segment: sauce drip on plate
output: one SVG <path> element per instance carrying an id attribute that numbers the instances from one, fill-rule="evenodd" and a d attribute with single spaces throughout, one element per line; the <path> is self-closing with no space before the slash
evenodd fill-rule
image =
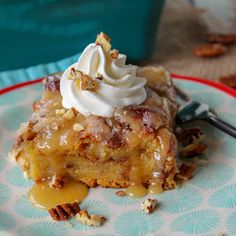
<path id="1" fill-rule="evenodd" d="M 44 182 L 37 184 L 34 185 L 30 190 L 28 194 L 29 199 L 31 203 L 37 207 L 49 210 L 50 209 L 54 208 L 58 205 L 60 205 L 66 203 L 81 202 L 88 194 L 88 189 L 84 184 L 76 182 L 68 182 L 61 188 L 54 188 L 49 186 L 49 182 L 48 181 L 44 181 Z"/>

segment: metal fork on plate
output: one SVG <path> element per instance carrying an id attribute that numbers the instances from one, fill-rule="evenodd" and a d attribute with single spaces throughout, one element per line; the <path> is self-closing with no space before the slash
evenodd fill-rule
<path id="1" fill-rule="evenodd" d="M 235 138 L 236 138 L 236 128 L 226 122 L 222 120 L 211 110 L 207 104 L 198 102 L 194 100 L 193 100 L 179 88 L 175 86 L 177 97 L 181 104 L 178 109 L 176 120 L 177 123 L 186 123 L 195 120 L 203 120 L 208 122 L 212 125 L 216 127 Z"/>

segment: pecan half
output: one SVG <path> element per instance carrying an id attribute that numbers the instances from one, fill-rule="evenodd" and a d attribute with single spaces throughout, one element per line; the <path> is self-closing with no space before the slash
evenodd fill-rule
<path id="1" fill-rule="evenodd" d="M 227 76 L 223 76 L 219 78 L 219 81 L 224 84 L 235 89 L 236 89 L 236 73 L 234 74 L 232 74 Z"/>
<path id="2" fill-rule="evenodd" d="M 68 203 L 56 206 L 56 207 L 49 210 L 48 211 L 50 215 L 52 218 L 53 219 L 57 221 L 62 221 L 66 220 L 71 217 L 74 217 L 79 211 L 80 213 L 80 209 L 77 202 L 73 202 L 75 203 Z"/>
<path id="3" fill-rule="evenodd" d="M 182 157 L 187 158 L 194 157 L 200 155 L 206 151 L 207 149 L 207 145 L 206 145 L 202 143 L 196 142 L 191 144 L 187 146 L 186 146 L 179 151 L 179 156 Z"/>
<path id="4" fill-rule="evenodd" d="M 209 35 L 208 36 L 208 42 L 213 43 L 219 43 L 223 44 L 228 45 L 236 43 L 236 34 L 211 34 Z"/>
<path id="5" fill-rule="evenodd" d="M 204 44 L 206 45 L 201 45 L 194 48 L 193 51 L 193 55 L 200 57 L 211 58 L 211 57 L 215 57 L 219 56 L 223 54 L 227 51 L 227 48 L 222 44 Z"/>
<path id="6" fill-rule="evenodd" d="M 176 174 L 175 177 L 176 180 L 180 180 L 185 181 L 191 178 L 192 178 L 193 174 L 196 169 L 195 165 L 193 164 L 188 164 L 184 163 L 180 165 L 179 169 L 179 173 Z"/>
<path id="7" fill-rule="evenodd" d="M 182 146 L 186 146 L 190 144 L 191 144 L 196 141 L 201 140 L 204 135 L 203 134 L 202 129 L 201 131 L 200 127 L 195 127 L 191 128 L 186 128 L 182 129 L 179 135 L 179 138 L 181 142 L 184 145 Z"/>

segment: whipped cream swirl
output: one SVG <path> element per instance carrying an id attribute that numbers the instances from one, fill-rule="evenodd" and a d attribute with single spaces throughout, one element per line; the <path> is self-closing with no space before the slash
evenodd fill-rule
<path id="1" fill-rule="evenodd" d="M 114 59 L 109 55 L 109 52 L 104 52 L 103 48 L 99 45 L 92 43 L 85 48 L 77 63 L 71 65 L 63 74 L 60 83 L 60 87 L 62 98 L 62 105 L 66 108 L 71 108 L 73 107 L 81 113 L 86 116 L 91 114 L 99 116 L 111 117 L 115 109 L 131 105 L 139 105 L 145 100 L 147 95 L 144 86 L 146 82 L 144 78 L 136 76 L 137 66 L 131 65 L 125 65 L 126 60 L 126 56 L 122 54 L 118 54 L 118 58 Z M 72 68 L 81 71 L 92 79 L 96 80 L 98 84 L 98 88 L 94 91 L 82 90 L 76 85 L 75 81 L 68 79 L 68 74 Z M 95 79 L 98 73 L 102 76 L 101 80 Z"/>

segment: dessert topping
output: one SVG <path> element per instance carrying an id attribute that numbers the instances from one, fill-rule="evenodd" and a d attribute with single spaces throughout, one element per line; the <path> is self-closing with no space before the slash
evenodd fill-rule
<path id="1" fill-rule="evenodd" d="M 78 70 L 77 70 L 73 67 L 72 67 L 69 72 L 68 75 L 67 79 L 68 78 L 70 80 L 77 80 L 81 79 L 82 75 L 82 72 Z"/>
<path id="2" fill-rule="evenodd" d="M 104 51 L 106 52 L 110 50 L 111 48 L 110 40 L 109 36 L 102 32 L 99 34 L 98 34 L 95 42 L 97 45 L 101 45 Z"/>
<path id="3" fill-rule="evenodd" d="M 118 57 L 119 53 L 119 51 L 115 49 L 113 49 L 110 54 L 113 59 L 119 58 Z"/>
<path id="4" fill-rule="evenodd" d="M 142 209 L 144 213 L 148 214 L 153 213 L 158 203 L 159 202 L 155 199 L 146 199 L 145 201 L 141 203 L 141 209 Z"/>
<path id="5" fill-rule="evenodd" d="M 43 81 L 43 82 L 45 85 L 45 89 L 52 92 L 56 92 L 60 90 L 60 82 L 61 74 L 60 72 L 58 73 L 52 74 L 45 77 Z"/>
<path id="6" fill-rule="evenodd" d="M 68 120 L 72 120 L 75 116 L 75 114 L 73 110 L 74 109 L 70 109 L 68 110 L 67 110 L 65 114 L 64 113 L 63 117 Z"/>
<path id="7" fill-rule="evenodd" d="M 63 107 L 68 109 L 74 107 L 77 111 L 86 116 L 93 114 L 93 115 L 100 116 L 109 117 L 113 116 L 114 110 L 117 108 L 122 108 L 131 105 L 139 105 L 146 99 L 147 93 L 144 87 L 146 79 L 137 76 L 136 72 L 137 70 L 137 66 L 131 65 L 126 65 L 126 56 L 120 53 L 116 50 L 111 51 L 110 38 L 103 33 L 100 33 L 97 38 L 96 43 L 92 43 L 87 46 L 82 53 L 77 63 L 70 66 L 62 75 L 60 83 L 60 89 L 62 97 L 62 103 Z"/>
<path id="8" fill-rule="evenodd" d="M 102 75 L 98 72 L 96 72 L 95 77 L 96 79 L 101 80 L 102 80 Z"/>
<path id="9" fill-rule="evenodd" d="M 183 148 L 179 151 L 179 155 L 182 157 L 186 157 L 190 158 L 191 157 L 195 157 L 202 154 L 203 153 L 207 150 L 207 145 L 203 144 L 204 143 L 195 142 Z"/>
<path id="10" fill-rule="evenodd" d="M 61 109 L 56 109 L 55 111 L 56 115 L 64 115 L 65 113 L 65 109 L 63 108 Z"/>
<path id="11" fill-rule="evenodd" d="M 93 91 L 97 89 L 96 88 L 98 87 L 98 85 L 97 81 L 94 80 L 89 77 L 88 75 L 82 74 L 81 83 L 81 90 L 89 90 Z"/>
<path id="12" fill-rule="evenodd" d="M 177 180 L 181 180 L 185 181 L 191 178 L 192 178 L 193 174 L 196 169 L 195 165 L 193 164 L 188 163 L 188 164 L 186 163 L 184 163 L 180 165 L 179 169 L 179 173 L 176 174 L 175 177 Z"/>
<path id="13" fill-rule="evenodd" d="M 120 197 L 126 196 L 126 192 L 122 190 L 120 190 L 115 193 L 115 194 Z"/>
<path id="14" fill-rule="evenodd" d="M 76 123 L 73 125 L 73 129 L 75 132 L 79 132 L 85 129 L 84 128 L 84 127 L 78 123 Z"/>
<path id="15" fill-rule="evenodd" d="M 76 214 L 76 219 L 81 223 L 89 226 L 93 226 L 97 227 L 102 225 L 104 223 L 105 219 L 105 217 L 97 215 L 91 214 L 90 216 L 87 210 L 81 210 L 80 212 Z"/>

